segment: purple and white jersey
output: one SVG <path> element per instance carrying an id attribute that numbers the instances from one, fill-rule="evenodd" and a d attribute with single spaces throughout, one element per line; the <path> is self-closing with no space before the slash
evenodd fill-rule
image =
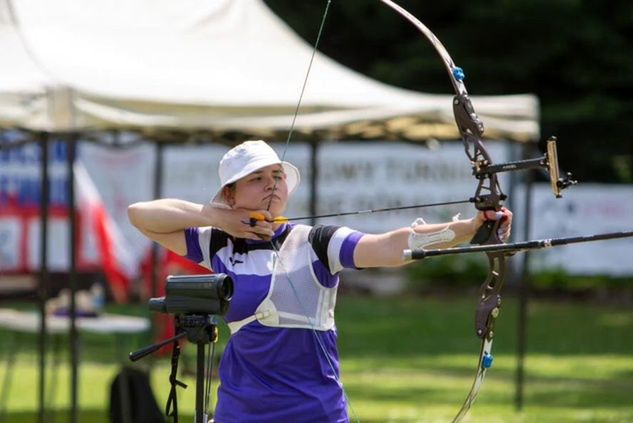
<path id="1" fill-rule="evenodd" d="M 245 423 L 282 421 L 296 423 L 335 423 L 348 422 L 345 398 L 339 379 L 339 364 L 336 329 L 325 331 L 314 331 L 309 329 L 266 327 L 255 321 L 244 326 L 229 339 L 221 360 L 219 372 L 221 382 L 215 416 L 215 423 Z M 276 229 L 272 242 L 236 239 L 216 228 L 190 228 L 185 231 L 189 259 L 216 272 L 228 274 L 234 280 L 234 292 L 228 312 L 225 317 L 226 322 L 239 321 L 253 315 L 269 291 L 274 261 L 273 242 L 277 251 L 295 225 L 285 224 Z M 345 227 L 331 226 L 312 227 L 308 236 L 312 268 L 319 282 L 325 287 L 336 287 L 339 283 L 337 273 L 344 268 L 354 268 L 353 257 L 354 249 L 363 234 Z"/>

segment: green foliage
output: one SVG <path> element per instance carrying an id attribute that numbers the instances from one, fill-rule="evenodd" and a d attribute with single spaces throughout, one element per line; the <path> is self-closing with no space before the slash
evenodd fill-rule
<path id="1" fill-rule="evenodd" d="M 588 276 L 570 275 L 563 269 L 554 269 L 536 273 L 530 276 L 530 287 L 533 292 L 543 294 L 561 294 L 569 296 L 578 296 L 591 297 L 610 300 L 616 302 L 631 302 L 633 299 L 633 278 L 629 277 L 618 277 L 606 275 L 594 275 Z"/>
<path id="2" fill-rule="evenodd" d="M 452 290 L 456 288 L 462 289 L 465 287 L 475 288 L 484 280 L 487 273 L 488 263 L 484 255 L 462 255 L 460 256 L 449 256 L 433 258 L 432 260 L 422 260 L 411 264 L 405 268 L 407 279 L 407 291 L 413 293 L 422 293 L 433 291 Z"/>
<path id="3" fill-rule="evenodd" d="M 557 135 L 559 139 L 559 155 L 562 168 L 572 171 L 580 181 L 633 183 L 633 120 L 629 118 L 633 112 L 633 22 L 633 3 L 627 0 L 600 1 L 576 0 L 486 0 L 426 2 L 401 0 L 401 4 L 435 32 L 458 65 L 466 70 L 469 92 L 474 95 L 493 95 L 532 92 L 541 99 L 543 136 Z M 443 66 L 430 44 L 407 22 L 376 0 L 333 0 L 320 46 L 323 52 L 345 65 L 386 83 L 423 92 L 450 93 L 451 88 Z M 291 0 L 268 0 L 267 4 L 312 45 L 327 1 L 299 2 Z"/>
<path id="4" fill-rule="evenodd" d="M 407 281 L 406 292 L 416 295 L 430 293 L 453 293 L 467 289 L 473 290 L 478 288 L 485 278 L 488 272 L 488 261 L 484 255 L 464 255 L 456 256 L 437 257 L 430 260 L 422 260 L 405 267 L 405 272 Z M 563 269 L 553 269 L 538 272 L 534 272 L 529 275 L 529 288 L 532 293 L 541 296 L 562 297 L 560 296 L 591 298 L 621 302 L 633 302 L 633 277 L 617 277 L 606 275 L 595 275 L 587 276 L 571 275 Z M 508 288 L 517 287 L 513 283 L 512 275 L 508 274 Z"/>

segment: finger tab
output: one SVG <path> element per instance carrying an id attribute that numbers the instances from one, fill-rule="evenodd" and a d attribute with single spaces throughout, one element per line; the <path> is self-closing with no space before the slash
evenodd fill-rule
<path id="1" fill-rule="evenodd" d="M 258 221 L 265 221 L 265 217 L 262 213 L 256 212 L 251 212 L 249 216 L 250 216 L 249 223 L 250 221 L 250 226 L 252 227 L 256 226 Z"/>

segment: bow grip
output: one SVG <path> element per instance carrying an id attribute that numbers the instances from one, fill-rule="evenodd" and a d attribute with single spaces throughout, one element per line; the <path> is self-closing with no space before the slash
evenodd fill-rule
<path id="1" fill-rule="evenodd" d="M 491 339 L 494 335 L 494 326 L 495 320 L 499 314 L 499 310 L 501 305 L 501 297 L 499 294 L 495 294 L 481 300 L 476 311 L 475 323 L 476 335 L 480 338 L 486 338 Z"/>
<path id="2" fill-rule="evenodd" d="M 501 223 L 502 219 L 497 220 L 487 220 L 481 225 L 476 233 L 473 237 L 469 243 L 479 245 L 488 244 L 497 244 L 502 243 L 498 236 L 498 230 Z"/>

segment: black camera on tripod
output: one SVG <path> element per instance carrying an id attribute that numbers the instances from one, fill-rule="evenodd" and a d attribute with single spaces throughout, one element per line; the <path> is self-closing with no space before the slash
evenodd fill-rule
<path id="1" fill-rule="evenodd" d="M 166 281 L 166 295 L 162 297 L 149 299 L 148 306 L 151 311 L 175 315 L 176 336 L 129 354 L 130 361 L 136 361 L 172 342 L 174 346 L 172 354 L 172 369 L 169 379 L 172 386 L 167 403 L 166 414 L 174 417 L 174 422 L 178 421 L 176 386 L 185 387 L 187 386 L 176 379 L 180 352 L 178 340 L 186 336 L 187 340 L 197 345 L 196 398 L 196 423 L 204 423 L 209 421 L 210 392 L 213 357 L 213 346 L 208 357 L 208 362 L 205 366 L 205 345 L 214 344 L 218 337 L 216 323 L 217 317 L 226 315 L 233 292 L 233 280 L 225 274 L 210 274 L 204 275 L 169 276 Z M 203 395 L 206 391 L 206 401 Z"/>
<path id="2" fill-rule="evenodd" d="M 148 308 L 152 311 L 171 314 L 205 314 L 222 316 L 226 314 L 233 294 L 233 281 L 227 274 L 210 274 L 206 275 L 168 276 L 166 284 L 166 296 L 157 298 L 150 298 Z"/>

